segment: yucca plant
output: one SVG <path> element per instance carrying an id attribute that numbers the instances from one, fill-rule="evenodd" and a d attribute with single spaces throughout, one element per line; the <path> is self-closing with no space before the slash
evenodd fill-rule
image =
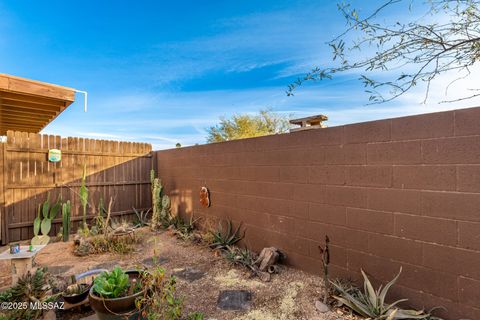
<path id="1" fill-rule="evenodd" d="M 210 232 L 212 236 L 212 241 L 210 247 L 214 249 L 226 249 L 231 246 L 232 246 L 238 242 L 243 239 L 245 234 L 241 235 L 240 233 L 241 223 L 234 231 L 233 225 L 231 220 L 228 220 L 226 229 L 225 230 L 221 222 L 219 222 L 217 230 Z"/>
<path id="2" fill-rule="evenodd" d="M 364 285 L 363 292 L 360 290 L 347 290 L 337 282 L 331 280 L 330 282 L 339 294 L 333 296 L 335 299 L 356 313 L 364 317 L 376 320 L 418 319 L 427 319 L 432 316 L 424 311 L 408 310 L 401 309 L 397 306 L 399 303 L 407 301 L 407 299 L 400 299 L 390 304 L 386 304 L 385 301 L 388 291 L 395 283 L 401 274 L 402 268 L 400 270 L 393 280 L 386 284 L 385 287 L 380 286 L 377 290 L 374 289 L 366 274 L 361 270 L 364 280 Z"/>

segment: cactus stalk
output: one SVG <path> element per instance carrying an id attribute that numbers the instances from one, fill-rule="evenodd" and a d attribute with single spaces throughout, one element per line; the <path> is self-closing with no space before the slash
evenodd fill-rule
<path id="1" fill-rule="evenodd" d="M 156 229 L 161 226 L 165 226 L 169 224 L 170 216 L 170 198 L 166 195 L 163 194 L 164 189 L 159 178 L 156 178 L 154 170 L 151 170 L 151 174 L 150 176 L 151 180 L 152 200 L 152 223 L 151 225 L 152 229 Z"/>
<path id="2" fill-rule="evenodd" d="M 66 242 L 69 240 L 70 230 L 71 208 L 71 206 L 70 201 L 68 201 L 62 205 L 62 231 L 63 241 Z"/>

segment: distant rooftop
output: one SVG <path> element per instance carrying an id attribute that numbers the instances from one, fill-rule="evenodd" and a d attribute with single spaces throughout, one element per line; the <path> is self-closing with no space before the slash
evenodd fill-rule
<path id="1" fill-rule="evenodd" d="M 293 119 L 289 120 L 290 124 L 301 126 L 294 128 L 290 129 L 290 132 L 300 131 L 307 130 L 323 128 L 327 127 L 326 126 L 323 122 L 328 120 L 328 117 L 324 115 L 320 114 L 321 115 L 316 115 L 308 117 L 295 119 Z"/>
<path id="2" fill-rule="evenodd" d="M 0 136 L 5 135 L 8 130 L 12 130 L 33 133 L 38 133 L 70 105 L 75 99 L 75 90 L 71 88 L 56 85 L 13 76 L 4 74 L 0 74 Z"/>

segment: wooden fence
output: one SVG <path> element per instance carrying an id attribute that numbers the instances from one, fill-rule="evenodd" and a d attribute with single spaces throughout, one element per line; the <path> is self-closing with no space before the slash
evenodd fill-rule
<path id="1" fill-rule="evenodd" d="M 72 204 L 72 223 L 74 232 L 83 215 L 78 193 L 84 166 L 87 172 L 86 185 L 89 191 L 88 219 L 94 217 L 101 199 L 106 203 L 113 196 L 112 216 L 132 215 L 134 208 L 143 210 L 151 207 L 150 179 L 149 174 L 153 164 L 150 144 L 99 140 L 78 138 L 62 138 L 58 136 L 8 131 L 6 143 L 0 143 L 0 209 L 1 239 L 2 245 L 9 242 L 30 239 L 33 235 L 33 221 L 37 213 L 38 206 L 49 196 L 51 201 L 55 201 L 60 195 L 64 201 L 70 200 Z M 62 161 L 57 163 L 47 162 L 48 149 L 60 149 L 62 153 Z M 55 219 L 50 235 L 56 234 L 61 226 L 61 215 Z"/>

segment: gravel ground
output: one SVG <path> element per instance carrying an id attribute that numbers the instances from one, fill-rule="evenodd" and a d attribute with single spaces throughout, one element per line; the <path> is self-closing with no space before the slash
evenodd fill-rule
<path id="1" fill-rule="evenodd" d="M 305 319 L 330 320 L 356 319 L 350 315 L 342 314 L 340 310 L 324 313 L 318 312 L 315 308 L 315 301 L 321 296 L 322 284 L 321 278 L 292 268 L 282 266 L 279 274 L 273 276 L 271 282 L 264 283 L 255 278 L 251 278 L 250 274 L 244 269 L 232 265 L 213 251 L 206 247 L 179 240 L 168 232 L 154 233 L 142 228 L 139 232 L 144 240 L 136 246 L 135 251 L 127 255 L 107 254 L 102 254 L 79 257 L 73 255 L 73 242 L 58 242 L 50 244 L 38 254 L 35 261 L 38 265 L 48 267 L 51 272 L 63 276 L 67 276 L 80 273 L 91 269 L 102 268 L 110 269 L 116 265 L 126 268 L 130 268 L 152 264 L 152 257 L 161 264 L 168 274 L 181 271 L 185 268 L 190 268 L 200 273 L 201 278 L 191 281 L 178 277 L 177 286 L 178 292 L 184 299 L 184 308 L 189 311 L 198 311 L 204 313 L 207 319 L 229 320 L 234 319 L 242 320 Z M 217 308 L 217 301 L 220 290 L 235 290 L 244 289 L 253 293 L 252 304 L 248 311 L 227 311 Z M 62 319 L 78 319 L 92 313 L 87 307 L 67 313 L 56 313 Z"/>

